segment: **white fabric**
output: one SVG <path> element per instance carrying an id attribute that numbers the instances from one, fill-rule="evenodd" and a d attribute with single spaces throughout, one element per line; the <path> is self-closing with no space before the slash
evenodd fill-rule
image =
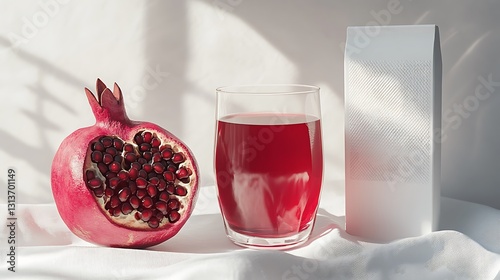
<path id="1" fill-rule="evenodd" d="M 8 272 L 6 261 L 8 228 L 3 225 L 0 238 L 0 279 L 285 279 L 289 280 L 306 279 L 500 279 L 500 211 L 486 206 L 448 198 L 442 198 L 441 230 L 425 236 L 400 240 L 387 244 L 376 244 L 363 242 L 344 232 L 343 202 L 340 188 L 327 185 L 324 189 L 315 227 L 310 241 L 302 247 L 287 251 L 252 250 L 233 245 L 225 235 L 214 187 L 203 187 L 194 214 L 180 233 L 173 238 L 153 248 L 141 250 L 100 247 L 81 241 L 68 230 L 60 218 L 54 204 L 33 204 L 17 205 L 18 226 L 16 236 L 17 246 L 16 273 Z M 0 207 L 0 221 L 6 221 L 7 206 L 3 203 Z"/>

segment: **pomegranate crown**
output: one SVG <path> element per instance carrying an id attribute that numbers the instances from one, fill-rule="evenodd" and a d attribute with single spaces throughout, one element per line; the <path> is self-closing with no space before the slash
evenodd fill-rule
<path id="1" fill-rule="evenodd" d="M 95 95 L 87 88 L 85 88 L 86 95 L 91 107 L 95 117 L 97 123 L 117 121 L 121 122 L 125 121 L 129 121 L 128 117 L 126 113 L 123 98 L 122 92 L 119 86 L 115 82 L 112 92 L 98 77 L 96 84 L 96 88 L 97 94 Z"/>

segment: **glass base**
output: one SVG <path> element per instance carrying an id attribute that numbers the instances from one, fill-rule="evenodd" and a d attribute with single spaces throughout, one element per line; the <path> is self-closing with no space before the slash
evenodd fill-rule
<path id="1" fill-rule="evenodd" d="M 307 241 L 312 231 L 313 226 L 313 222 L 311 222 L 310 226 L 298 233 L 287 237 L 272 238 L 266 237 L 259 237 L 251 236 L 239 233 L 231 229 L 225 221 L 226 233 L 229 239 L 237 245 L 249 248 L 260 249 L 267 249 L 284 250 L 299 246 Z"/>

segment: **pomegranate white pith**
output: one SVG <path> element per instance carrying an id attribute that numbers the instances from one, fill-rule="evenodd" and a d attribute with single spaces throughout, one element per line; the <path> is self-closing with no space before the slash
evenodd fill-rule
<path id="1" fill-rule="evenodd" d="M 53 194 L 60 215 L 71 231 L 81 238 L 97 244 L 116 247 L 131 247 L 142 248 L 158 244 L 174 236 L 186 222 L 196 201 L 198 188 L 198 166 L 189 148 L 171 133 L 152 123 L 132 121 L 127 117 L 120 88 L 116 84 L 112 93 L 99 79 L 97 85 L 97 98 L 86 88 L 86 93 L 96 119 L 96 125 L 77 130 L 63 141 L 53 160 L 51 177 Z"/>

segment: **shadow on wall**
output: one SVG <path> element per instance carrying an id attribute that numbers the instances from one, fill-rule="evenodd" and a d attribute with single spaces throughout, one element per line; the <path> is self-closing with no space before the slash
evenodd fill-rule
<path id="1" fill-rule="evenodd" d="M 61 126 L 47 117 L 50 113 L 45 109 L 48 103 L 52 104 L 60 108 L 68 114 L 75 115 L 75 113 L 69 105 L 49 93 L 49 89 L 44 86 L 42 81 L 49 76 L 80 88 L 84 83 L 70 73 L 61 69 L 49 61 L 29 53 L 20 48 L 12 48 L 9 52 L 16 56 L 21 60 L 34 65 L 39 69 L 36 82 L 27 86 L 30 92 L 30 96 L 34 101 L 36 108 L 32 111 L 21 109 L 19 112 L 31 121 L 36 130 L 32 132 L 38 141 L 37 145 L 33 145 L 29 139 L 21 139 L 7 130 L 0 130 L 1 148 L 4 152 L 13 158 L 26 159 L 30 159 L 28 162 L 35 170 L 43 174 L 50 174 L 52 159 L 56 151 L 49 148 L 51 145 L 48 135 L 54 131 L 62 130 Z M 31 188 L 31 191 L 23 192 L 24 186 L 17 191 L 23 201 L 48 201 L 52 200 L 52 195 L 50 191 L 50 182 L 43 180 L 38 180 L 39 188 Z M 0 43 L 2 49 L 11 47 L 11 43 L 6 37 L 0 37 Z M 23 174 L 21 170 L 16 170 L 18 177 L 30 176 L 30 174 Z"/>
<path id="2" fill-rule="evenodd" d="M 144 117 L 147 120 L 158 124 L 166 128 L 176 135 L 182 134 L 183 126 L 179 125 L 175 125 L 176 131 L 171 131 L 172 123 L 180 122 L 187 117 L 182 107 L 184 95 L 188 90 L 188 81 L 186 77 L 188 69 L 189 58 L 188 35 L 187 3 L 183 1 L 155 1 L 145 3 L 146 21 L 143 32 L 145 37 L 144 38 L 145 65 L 151 68 L 158 69 L 156 77 L 156 84 L 150 88 L 146 88 L 147 93 L 141 106 L 145 108 L 161 108 L 162 112 L 145 112 Z"/>

